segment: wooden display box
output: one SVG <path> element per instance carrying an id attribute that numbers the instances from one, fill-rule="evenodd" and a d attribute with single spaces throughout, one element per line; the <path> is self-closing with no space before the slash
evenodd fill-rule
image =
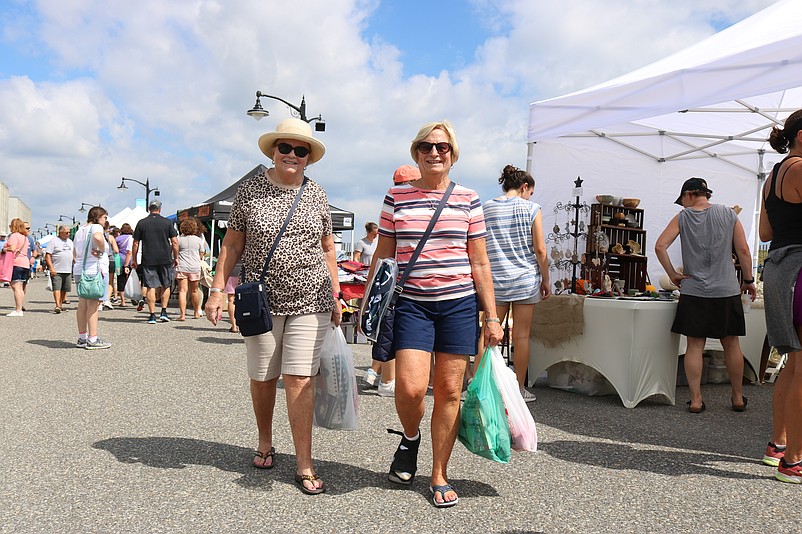
<path id="1" fill-rule="evenodd" d="M 594 267 L 591 262 L 592 258 L 602 259 L 607 265 L 607 272 L 612 280 L 620 279 L 625 281 L 625 289 L 636 289 L 644 292 L 647 281 L 646 232 L 643 228 L 644 210 L 596 203 L 591 205 L 590 221 L 585 258 L 582 264 L 582 277 L 590 280 L 595 289 L 601 286 L 601 269 Z M 641 255 L 612 253 L 612 248 L 619 243 L 625 247 L 630 240 L 640 246 Z M 594 235 L 600 229 L 607 237 L 610 243 L 607 253 L 597 253 Z M 616 214 L 622 214 L 627 224 L 619 224 L 621 219 L 616 218 Z"/>

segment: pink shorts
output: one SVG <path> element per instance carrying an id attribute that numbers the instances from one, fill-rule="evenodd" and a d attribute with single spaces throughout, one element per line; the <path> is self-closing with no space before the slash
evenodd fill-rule
<path id="1" fill-rule="evenodd" d="M 190 281 L 199 281 L 200 279 L 200 273 L 178 272 L 176 274 L 176 279 L 179 280 L 187 279 Z"/>
<path id="2" fill-rule="evenodd" d="M 235 294 L 235 289 L 239 284 L 239 277 L 233 276 L 235 277 L 228 277 L 226 285 L 223 291 L 228 294 Z"/>

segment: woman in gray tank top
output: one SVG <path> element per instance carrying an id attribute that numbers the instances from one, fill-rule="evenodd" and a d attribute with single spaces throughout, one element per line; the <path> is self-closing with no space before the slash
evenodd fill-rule
<path id="1" fill-rule="evenodd" d="M 702 178 L 690 178 L 683 184 L 681 193 L 676 202 L 684 208 L 668 225 L 656 242 L 655 252 L 671 281 L 680 288 L 681 293 L 672 331 L 687 336 L 687 346 L 684 363 L 691 398 L 687 405 L 690 413 L 701 413 L 706 407 L 701 394 L 702 355 L 707 337 L 719 339 L 724 349 L 725 361 L 732 389 L 731 404 L 734 411 L 743 412 L 748 400 L 742 395 L 743 359 L 738 337 L 746 334 L 741 294 L 747 292 L 754 301 L 756 292 L 752 271 L 751 255 L 743 227 L 732 209 L 723 205 L 710 204 L 709 199 L 712 193 Z M 681 243 L 683 274 L 678 273 L 666 251 L 679 235 Z M 744 273 L 743 283 L 739 284 L 732 259 L 734 249 Z"/>

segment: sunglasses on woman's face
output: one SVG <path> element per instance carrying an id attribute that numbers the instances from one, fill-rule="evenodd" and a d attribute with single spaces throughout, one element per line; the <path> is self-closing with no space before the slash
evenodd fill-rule
<path id="1" fill-rule="evenodd" d="M 311 152 L 308 148 L 301 146 L 293 146 L 287 143 L 280 143 L 277 145 L 278 151 L 282 154 L 286 155 L 293 151 L 296 157 L 303 158 L 307 156 Z"/>
<path id="2" fill-rule="evenodd" d="M 416 147 L 419 152 L 423 154 L 429 154 L 434 147 L 439 155 L 443 155 L 449 152 L 452 148 L 450 144 L 445 142 L 434 143 L 426 142 L 419 142 Z"/>

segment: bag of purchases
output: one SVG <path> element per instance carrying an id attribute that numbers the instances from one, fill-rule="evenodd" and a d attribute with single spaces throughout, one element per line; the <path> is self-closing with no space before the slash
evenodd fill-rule
<path id="1" fill-rule="evenodd" d="M 122 258 L 120 254 L 118 253 L 114 253 L 114 271 L 115 275 L 119 275 L 121 273 L 122 265 Z"/>
<path id="2" fill-rule="evenodd" d="M 360 314 L 360 329 L 367 338 L 374 342 L 372 358 L 379 361 L 388 361 L 394 358 L 394 353 L 392 349 L 394 308 L 391 304 L 399 272 L 397 263 L 394 258 L 384 258 L 377 265 L 366 296 L 363 300 L 363 304 Z"/>
<path id="3" fill-rule="evenodd" d="M 511 446 L 512 450 L 537 452 L 537 435 L 535 423 L 532 415 L 522 397 L 515 372 L 506 365 L 498 347 L 491 347 L 486 349 L 483 358 L 492 358 L 493 364 L 493 378 L 501 394 L 506 410 L 511 439 Z"/>
<path id="4" fill-rule="evenodd" d="M 238 285 L 235 289 L 235 317 L 242 336 L 247 337 L 262 334 L 272 330 L 272 320 L 270 316 L 269 301 L 264 285 L 261 281 Z"/>
<path id="5" fill-rule="evenodd" d="M 358 426 L 358 393 L 352 351 L 347 343 L 341 328 L 337 327 L 332 323 L 324 341 L 321 351 L 320 364 L 320 371 L 315 380 L 315 402 L 313 422 L 315 426 L 337 430 L 356 430 Z"/>
<path id="6" fill-rule="evenodd" d="M 14 252 L 4 252 L 0 254 L 0 282 L 10 282 L 13 272 Z"/>
<path id="7" fill-rule="evenodd" d="M 509 425 L 505 411 L 504 402 L 493 378 L 494 359 L 483 357 L 479 368 L 467 390 L 466 397 L 460 412 L 460 418 L 458 432 L 458 438 L 466 447 L 469 451 L 483 457 L 503 464 L 509 462 L 511 454 L 511 442 Z"/>
<path id="8" fill-rule="evenodd" d="M 138 301 L 142 299 L 141 284 L 137 273 L 135 269 L 131 269 L 124 289 L 124 296 L 131 301 Z"/>

